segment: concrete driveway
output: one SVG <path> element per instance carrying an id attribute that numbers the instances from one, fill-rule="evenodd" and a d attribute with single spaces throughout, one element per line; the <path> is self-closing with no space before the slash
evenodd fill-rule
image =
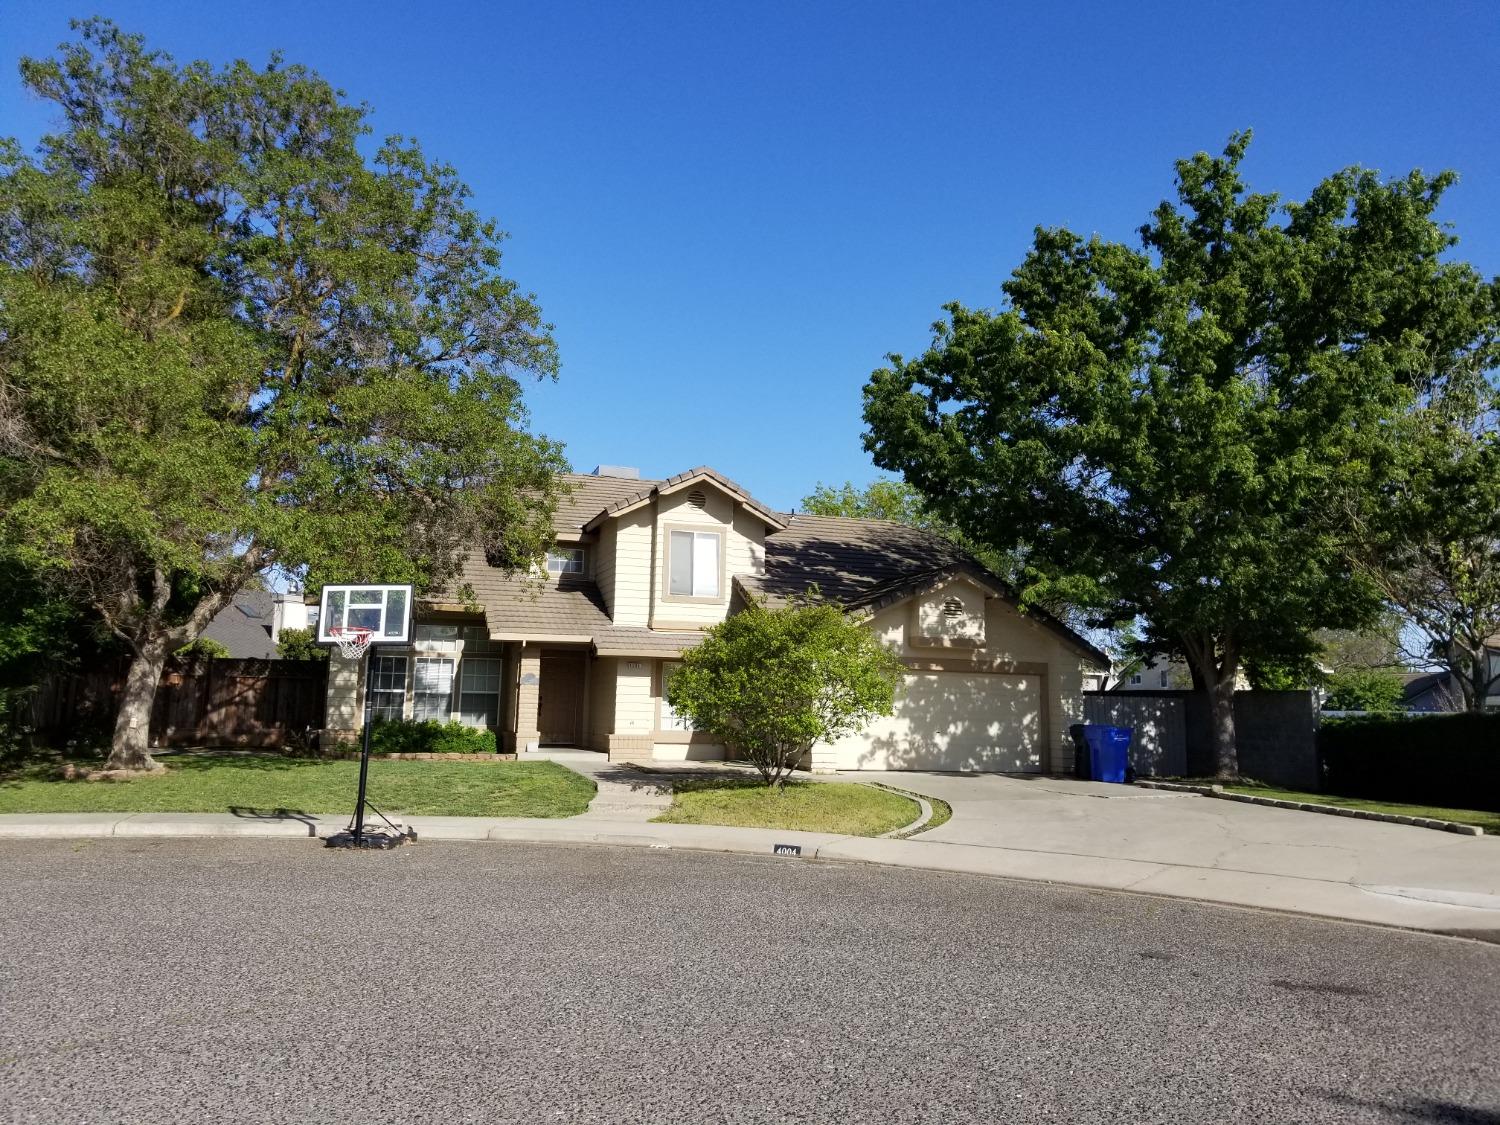
<path id="1" fill-rule="evenodd" d="M 1155 864 L 1200 871 L 1205 878 L 1236 873 L 1351 885 L 1369 893 L 1474 908 L 1476 921 L 1500 919 L 1500 836 L 1471 837 L 1419 828 L 1250 805 L 1198 796 L 1055 778 L 970 774 L 865 771 L 846 775 L 849 780 L 875 781 L 944 800 L 954 809 L 951 821 L 913 839 L 1053 855 Z"/>

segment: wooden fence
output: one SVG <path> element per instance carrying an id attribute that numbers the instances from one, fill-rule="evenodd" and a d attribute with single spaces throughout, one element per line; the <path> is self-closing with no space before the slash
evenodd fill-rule
<path id="1" fill-rule="evenodd" d="M 150 729 L 152 746 L 222 745 L 279 747 L 324 724 L 328 662 L 270 659 L 214 659 L 187 665 L 169 664 L 155 696 Z M 116 666 L 56 677 L 42 685 L 31 700 L 31 724 L 41 742 L 61 745 L 80 738 L 104 738 L 112 727 L 127 665 Z"/>

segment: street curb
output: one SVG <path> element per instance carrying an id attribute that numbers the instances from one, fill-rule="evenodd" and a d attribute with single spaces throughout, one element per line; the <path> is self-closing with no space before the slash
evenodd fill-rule
<path id="1" fill-rule="evenodd" d="M 511 843 L 546 846 L 613 846 L 851 863 L 992 878 L 1284 914 L 1500 943 L 1500 910 L 1434 902 L 1399 902 L 1360 885 L 1215 869 L 1219 885 L 1205 885 L 1206 870 L 1156 862 L 929 841 L 703 825 L 665 825 L 589 820 L 581 816 L 555 819 L 430 817 L 403 818 L 405 824 L 417 830 L 419 842 Z M 345 817 L 251 818 L 233 822 L 199 814 L 0 814 L 0 839 L 121 838 L 135 841 L 192 837 L 320 839 L 344 829 Z"/>
<path id="2" fill-rule="evenodd" d="M 880 783 L 867 783 L 873 788 L 881 789 L 915 801 L 919 806 L 919 816 L 911 822 L 881 835 L 880 839 L 904 839 L 919 832 L 931 820 L 934 813 L 933 807 L 928 799 L 919 794 Z"/>
<path id="3" fill-rule="evenodd" d="M 1478 826 L 1432 818 L 1415 817 L 1309 802 L 1298 802 L 1225 791 L 1221 785 L 1206 786 L 1144 780 L 1137 780 L 1133 784 L 1142 788 L 1191 793 L 1212 798 L 1290 810 L 1309 812 L 1424 828 L 1471 836 L 1484 836 L 1484 829 Z"/>

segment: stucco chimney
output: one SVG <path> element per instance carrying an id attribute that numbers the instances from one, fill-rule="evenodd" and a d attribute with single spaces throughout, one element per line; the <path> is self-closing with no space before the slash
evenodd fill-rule
<path id="1" fill-rule="evenodd" d="M 615 465 L 599 465 L 593 471 L 593 475 L 600 477 L 609 477 L 629 479 L 640 479 L 640 470 L 634 467 Z"/>

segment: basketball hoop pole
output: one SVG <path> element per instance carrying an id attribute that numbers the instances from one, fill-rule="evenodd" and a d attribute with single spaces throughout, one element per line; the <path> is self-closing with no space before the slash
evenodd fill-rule
<path id="1" fill-rule="evenodd" d="M 367 686 L 364 693 L 362 743 L 353 840 L 356 847 L 362 847 L 369 761 L 371 744 L 372 704 Z M 364 658 L 363 671 L 367 677 L 369 653 L 367 649 Z M 360 682 L 366 682 L 363 675 Z"/>

